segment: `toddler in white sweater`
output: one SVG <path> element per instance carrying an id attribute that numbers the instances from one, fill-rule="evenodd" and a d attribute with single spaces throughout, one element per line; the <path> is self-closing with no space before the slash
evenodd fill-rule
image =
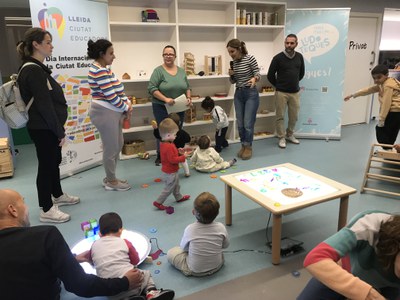
<path id="1" fill-rule="evenodd" d="M 202 172 L 215 172 L 222 169 L 226 169 L 230 167 L 236 163 L 236 159 L 234 158 L 229 161 L 225 161 L 213 147 L 210 147 L 211 141 L 209 136 L 204 135 L 199 138 L 198 142 L 198 146 L 194 152 L 191 158 L 191 162 L 192 162 L 196 170 Z"/>

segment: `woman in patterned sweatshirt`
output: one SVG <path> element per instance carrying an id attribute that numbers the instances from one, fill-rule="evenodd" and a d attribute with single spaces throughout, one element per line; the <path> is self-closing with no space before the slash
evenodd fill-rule
<path id="1" fill-rule="evenodd" d="M 106 176 L 103 180 L 102 184 L 106 190 L 125 191 L 131 188 L 128 182 L 117 178 L 116 173 L 116 167 L 120 152 L 124 142 L 122 130 L 122 123 L 125 118 L 130 118 L 132 110 L 132 106 L 130 101 L 124 93 L 124 86 L 116 77 L 110 67 L 115 58 L 113 44 L 109 41 L 104 39 L 100 39 L 95 42 L 89 39 L 88 46 L 88 57 L 94 60 L 89 69 L 88 80 L 91 90 L 92 100 L 89 114 L 92 122 L 98 130 L 101 136 L 103 152 L 103 166 L 105 170 Z"/>
<path id="2" fill-rule="evenodd" d="M 400 294 L 400 216 L 378 211 L 366 211 L 355 216 L 348 225 L 315 247 L 305 258 L 304 265 L 309 272 L 314 276 L 307 285 L 297 299 L 301 300 L 328 299 L 380 300 L 389 299 L 397 300 Z"/>

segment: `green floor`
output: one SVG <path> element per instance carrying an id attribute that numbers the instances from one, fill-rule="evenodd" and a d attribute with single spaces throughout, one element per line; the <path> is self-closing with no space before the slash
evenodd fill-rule
<path id="1" fill-rule="evenodd" d="M 100 166 L 62 180 L 64 192 L 82 197 L 79 205 L 62 208 L 73 217 L 68 223 L 57 225 L 71 247 L 84 237 L 79 224 L 91 218 L 99 218 L 101 214 L 111 211 L 119 212 L 123 220 L 125 228 L 139 231 L 151 238 L 157 238 L 159 247 L 165 252 L 170 248 L 179 244 L 185 226 L 194 221 L 192 213 L 192 201 L 176 204 L 169 200 L 170 204 L 175 206 L 175 213 L 171 215 L 153 208 L 152 203 L 164 187 L 162 183 L 155 183 L 154 179 L 161 176 L 161 169 L 153 164 L 154 157 L 147 161 L 135 159 L 120 162 L 118 166 L 118 177 L 127 179 L 134 187 L 128 192 L 106 192 L 101 185 L 104 174 L 103 168 Z M 289 144 L 285 150 L 279 149 L 275 138 L 257 141 L 253 144 L 254 156 L 250 161 L 239 161 L 234 169 L 228 169 L 226 174 L 289 162 L 353 187 L 359 190 L 363 177 L 371 143 L 375 141 L 374 124 L 343 127 L 341 141 L 302 140 L 300 145 Z M 206 278 L 187 278 L 168 264 L 165 256 L 160 257 L 161 264 L 143 264 L 139 267 L 151 270 L 158 287 L 174 289 L 178 298 L 265 268 L 274 268 L 270 262 L 270 255 L 252 251 L 240 251 L 225 254 L 226 265 L 216 274 Z M 283 216 L 283 235 L 304 242 L 305 251 L 309 250 L 336 230 L 339 201 L 325 203 Z M 233 192 L 233 225 L 228 228 L 231 240 L 229 251 L 245 249 L 267 251 L 266 242 L 266 226 L 269 214 L 237 192 Z M 0 188 L 12 188 L 17 190 L 25 197 L 30 209 L 30 217 L 32 225 L 39 225 L 35 183 L 36 169 L 36 159 L 33 145 L 19 145 L 14 178 L 0 180 Z M 186 178 L 181 174 L 181 193 L 192 195 L 193 200 L 200 192 L 207 191 L 215 194 L 221 203 L 220 215 L 217 220 L 224 223 L 224 184 L 218 179 L 213 179 L 207 174 L 202 174 L 192 170 L 192 177 Z M 348 219 L 359 211 L 370 209 L 380 209 L 392 212 L 399 211 L 399 198 L 376 195 L 369 193 L 362 194 L 358 193 L 350 196 Z M 234 144 L 221 153 L 225 159 L 232 159 L 238 150 L 239 144 Z M 79 299 L 79 297 L 64 291 L 61 299 Z M 144 184 L 149 184 L 148 189 L 140 186 Z M 283 264 L 292 257 L 281 260 Z M 271 232 L 269 228 L 268 233 L 270 238 Z M 151 229 L 157 229 L 154 234 Z M 157 248 L 154 243 L 153 250 Z"/>

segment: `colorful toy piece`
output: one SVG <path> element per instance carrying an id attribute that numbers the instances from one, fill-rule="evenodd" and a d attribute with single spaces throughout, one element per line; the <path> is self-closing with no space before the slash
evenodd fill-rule
<path id="1" fill-rule="evenodd" d="M 154 182 L 161 182 L 162 181 L 161 178 L 156 178 L 155 177 Z"/>
<path id="2" fill-rule="evenodd" d="M 156 11 L 152 9 L 147 9 L 142 11 L 142 22 L 159 22 L 159 18 Z"/>
<path id="3" fill-rule="evenodd" d="M 98 234 L 99 230 L 99 226 L 97 220 L 95 219 L 91 219 L 88 221 L 82 222 L 81 225 L 81 229 L 84 233 L 86 239 L 95 240 L 99 239 L 99 235 Z"/>

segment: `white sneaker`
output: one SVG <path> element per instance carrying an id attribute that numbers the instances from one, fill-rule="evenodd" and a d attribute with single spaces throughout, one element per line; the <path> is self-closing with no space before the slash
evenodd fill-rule
<path id="1" fill-rule="evenodd" d="M 280 138 L 279 141 L 278 146 L 281 148 L 286 148 L 286 142 L 285 138 Z"/>
<path id="2" fill-rule="evenodd" d="M 57 205 L 53 205 L 48 212 L 44 212 L 42 208 L 40 210 L 40 221 L 42 222 L 57 223 L 61 223 L 66 222 L 70 220 L 70 215 L 63 212 L 59 210 Z"/>
<path id="3" fill-rule="evenodd" d="M 291 136 L 286 136 L 286 139 L 290 142 L 294 144 L 300 144 L 300 141 L 293 136 L 295 135 L 289 135 Z"/>
<path id="4" fill-rule="evenodd" d="M 80 198 L 76 196 L 72 196 L 65 193 L 64 194 L 57 198 L 56 198 L 52 196 L 53 205 L 54 204 L 58 206 L 71 205 L 72 205 L 76 204 L 80 202 Z"/>

